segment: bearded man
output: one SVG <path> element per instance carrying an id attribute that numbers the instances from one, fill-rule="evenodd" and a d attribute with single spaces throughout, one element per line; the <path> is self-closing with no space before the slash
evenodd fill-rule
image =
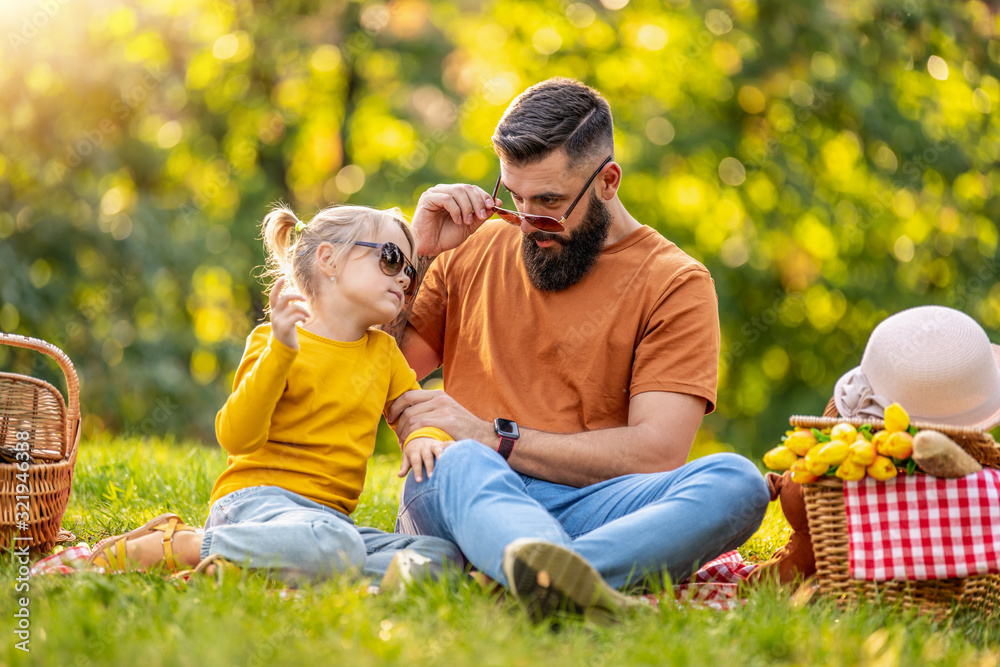
<path id="1" fill-rule="evenodd" d="M 417 236 L 418 274 L 426 274 L 412 310 L 390 327 L 419 378 L 443 365 L 444 391 L 413 391 L 403 395 L 387 413 L 401 441 L 417 428 L 434 425 L 457 440 L 427 464 L 427 479 L 418 471 L 408 474 L 401 496 L 397 532 L 441 536 L 457 543 L 473 566 L 512 591 L 535 619 L 562 610 L 597 617 L 614 617 L 634 600 L 617 591 L 685 577 L 708 560 L 743 543 L 759 526 L 770 498 L 759 470 L 744 457 L 721 453 L 686 463 L 701 418 L 715 407 L 720 339 L 717 298 L 709 271 L 656 231 L 632 218 L 618 197 L 623 172 L 613 158 L 613 124 L 609 105 L 598 92 L 574 80 L 555 78 L 533 86 L 513 101 L 492 136 L 500 173 L 493 195 L 474 185 L 438 185 L 421 195 L 412 223 Z M 495 197 L 509 194 L 513 208 Z"/>

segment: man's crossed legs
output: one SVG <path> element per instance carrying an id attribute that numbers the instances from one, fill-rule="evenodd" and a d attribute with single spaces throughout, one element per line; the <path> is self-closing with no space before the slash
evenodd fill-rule
<path id="1" fill-rule="evenodd" d="M 586 577 L 589 563 L 611 587 L 620 588 L 643 583 L 648 575 L 660 579 L 665 572 L 675 581 L 685 578 L 709 560 L 742 544 L 759 527 L 770 499 L 766 484 L 756 467 L 746 458 L 733 454 L 719 454 L 701 458 L 670 472 L 629 475 L 581 488 L 555 484 L 516 473 L 494 450 L 468 439 L 448 447 L 436 463 L 433 476 L 418 484 L 410 474 L 403 487 L 396 532 L 443 537 L 455 542 L 474 566 L 521 597 L 522 585 L 533 587 L 537 581 L 508 581 L 508 575 L 526 569 L 535 576 L 540 562 L 566 569 L 573 578 Z"/>

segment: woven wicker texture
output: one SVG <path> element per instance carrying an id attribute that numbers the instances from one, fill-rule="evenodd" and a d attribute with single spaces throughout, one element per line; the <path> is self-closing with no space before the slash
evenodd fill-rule
<path id="1" fill-rule="evenodd" d="M 0 549 L 9 549 L 14 543 L 13 537 L 30 537 L 31 541 L 18 541 L 17 547 L 28 545 L 32 553 L 48 552 L 54 545 L 69 498 L 80 433 L 79 382 L 75 369 L 67 356 L 55 346 L 40 340 L 9 334 L 0 334 L 0 344 L 30 349 L 53 358 L 62 370 L 67 382 L 68 404 L 53 386 L 35 378 L 13 373 L 0 373 L 0 518 Z M 30 461 L 25 472 L 14 460 L 19 443 L 27 443 Z"/>
<path id="2" fill-rule="evenodd" d="M 962 578 L 920 581 L 913 580 L 880 582 L 854 579 L 849 576 L 849 547 L 843 485 L 842 480 L 825 478 L 803 486 L 807 516 L 817 568 L 816 576 L 820 594 L 831 597 L 842 607 L 852 607 L 862 600 L 897 604 L 906 609 L 915 609 L 938 620 L 960 609 L 971 610 L 985 617 L 1000 615 L 1000 573 Z M 988 433 L 939 425 L 914 423 L 918 429 L 930 428 L 947 434 L 983 464 L 996 467 L 1000 459 L 996 444 Z M 790 418 L 791 425 L 820 429 L 830 427 L 838 423 L 847 423 L 857 426 L 870 422 L 877 431 L 884 427 L 884 421 L 872 419 L 847 419 L 830 416 L 831 409 L 829 405 L 824 417 L 794 416 Z"/>

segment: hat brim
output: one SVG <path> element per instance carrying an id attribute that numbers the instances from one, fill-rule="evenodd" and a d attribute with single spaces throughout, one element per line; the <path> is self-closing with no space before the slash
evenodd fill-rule
<path id="1" fill-rule="evenodd" d="M 977 430 L 988 431 L 1000 425 L 1000 405 L 997 405 L 995 411 L 987 418 L 973 424 L 963 426 Z M 1000 370 L 1000 345 L 995 344 L 991 344 L 992 351 L 999 370 Z"/>

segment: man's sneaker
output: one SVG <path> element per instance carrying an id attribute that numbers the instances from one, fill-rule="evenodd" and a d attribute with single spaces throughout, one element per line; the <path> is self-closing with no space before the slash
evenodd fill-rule
<path id="1" fill-rule="evenodd" d="M 603 624 L 615 623 L 626 609 L 643 605 L 638 601 L 627 597 L 608 585 L 591 565 L 577 553 L 553 543 L 532 539 L 519 539 L 510 543 L 504 551 L 503 570 L 508 582 L 508 587 L 533 621 L 538 622 L 558 612 L 581 616 Z"/>
<path id="2" fill-rule="evenodd" d="M 380 583 L 381 592 L 402 592 L 416 581 L 431 577 L 430 565 L 432 560 L 410 549 L 404 549 L 395 554 Z"/>

